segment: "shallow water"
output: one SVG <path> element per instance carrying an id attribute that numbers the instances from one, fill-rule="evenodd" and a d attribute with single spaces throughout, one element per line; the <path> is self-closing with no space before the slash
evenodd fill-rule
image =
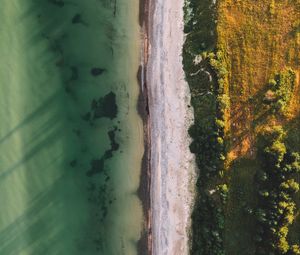
<path id="1" fill-rule="evenodd" d="M 1 5 L 0 12 L 0 113 L 1 117 L 0 134 L 0 254 L 10 255 L 60 254 L 65 255 L 88 254 L 136 254 L 136 243 L 139 238 L 142 225 L 142 213 L 141 204 L 136 194 L 139 182 L 143 142 L 142 124 L 136 110 L 138 90 L 136 75 L 139 62 L 138 0 L 65 0 L 0 0 Z"/>

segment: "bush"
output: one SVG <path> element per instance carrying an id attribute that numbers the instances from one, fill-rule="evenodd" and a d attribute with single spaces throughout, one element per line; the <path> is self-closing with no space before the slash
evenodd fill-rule
<path id="1" fill-rule="evenodd" d="M 281 183 L 280 188 L 287 191 L 287 192 L 292 193 L 297 193 L 299 190 L 299 183 L 298 183 L 293 179 L 291 179 L 285 182 Z"/>
<path id="2" fill-rule="evenodd" d="M 299 245 L 292 245 L 288 254 L 291 255 L 300 255 L 300 250 Z"/>
<path id="3" fill-rule="evenodd" d="M 272 103 L 274 114 L 278 111 L 282 114 L 284 115 L 293 93 L 295 87 L 296 79 L 296 73 L 291 69 L 286 69 L 281 72 L 280 73 L 275 75 L 275 79 L 270 80 L 269 83 L 270 89 L 274 92 L 276 100 L 275 99 Z"/>

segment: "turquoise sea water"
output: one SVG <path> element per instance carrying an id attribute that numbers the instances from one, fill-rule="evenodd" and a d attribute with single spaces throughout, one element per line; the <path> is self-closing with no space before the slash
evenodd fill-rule
<path id="1" fill-rule="evenodd" d="M 138 91 L 136 76 L 139 60 L 138 0 L 0 0 L 0 117 L 0 255 L 7 255 L 86 255 L 99 254 L 103 255 L 136 254 L 136 246 L 142 226 L 142 213 L 141 204 L 136 194 L 139 183 L 143 143 L 142 123 L 137 113 L 136 106 Z"/>

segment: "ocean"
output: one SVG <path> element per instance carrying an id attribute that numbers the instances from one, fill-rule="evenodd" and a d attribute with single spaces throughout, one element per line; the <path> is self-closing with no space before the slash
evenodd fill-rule
<path id="1" fill-rule="evenodd" d="M 142 206 L 137 194 L 140 180 L 141 162 L 144 150 L 142 121 L 137 111 L 138 90 L 137 73 L 140 62 L 140 30 L 138 22 L 139 0 L 0 0 L 0 118 L 0 254 L 7 255 L 106 255 L 137 254 L 137 243 L 141 235 L 143 220 Z"/>

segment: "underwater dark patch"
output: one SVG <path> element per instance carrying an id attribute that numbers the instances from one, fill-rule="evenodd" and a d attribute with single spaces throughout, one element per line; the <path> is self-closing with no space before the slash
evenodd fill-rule
<path id="1" fill-rule="evenodd" d="M 106 69 L 100 68 L 92 68 L 91 70 L 91 74 L 94 76 L 98 76 L 102 74 L 106 71 Z"/>
<path id="2" fill-rule="evenodd" d="M 118 111 L 118 107 L 116 103 L 116 94 L 112 92 L 109 93 L 103 97 L 102 97 L 97 100 L 94 99 L 91 103 L 91 111 L 82 116 L 83 120 L 87 121 L 91 121 L 104 117 L 108 118 L 112 120 L 112 119 L 116 118 Z"/>
<path id="3" fill-rule="evenodd" d="M 65 4 L 63 0 L 48 0 L 49 2 L 59 7 L 64 7 Z"/>
<path id="4" fill-rule="evenodd" d="M 104 169 L 104 157 L 100 158 L 102 159 L 93 159 L 90 163 L 91 167 L 89 171 L 87 171 L 86 175 L 89 177 L 91 177 L 95 175 L 96 174 L 101 173 Z"/>
<path id="5" fill-rule="evenodd" d="M 116 141 L 115 136 L 115 132 L 119 129 L 116 127 L 115 126 L 112 130 L 108 131 L 108 135 L 110 140 L 110 148 L 107 150 L 105 152 L 101 158 L 99 159 L 93 159 L 90 164 L 91 164 L 91 168 L 86 173 L 88 177 L 91 177 L 95 175 L 104 171 L 104 164 L 105 160 L 109 159 L 113 157 L 113 152 L 118 150 L 120 146 Z"/>
<path id="6" fill-rule="evenodd" d="M 82 22 L 82 19 L 80 14 L 75 14 L 73 18 L 72 19 L 72 24 L 77 24 Z"/>

